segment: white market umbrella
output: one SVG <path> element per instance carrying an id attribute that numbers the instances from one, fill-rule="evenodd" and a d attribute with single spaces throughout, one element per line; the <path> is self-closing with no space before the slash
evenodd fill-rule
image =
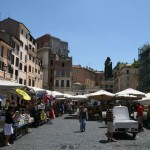
<path id="1" fill-rule="evenodd" d="M 150 93 L 146 93 L 145 96 L 147 97 L 144 97 L 140 100 L 137 101 L 143 105 L 150 105 Z"/>
<path id="2" fill-rule="evenodd" d="M 150 98 L 143 98 L 143 99 L 136 101 L 143 105 L 150 105 Z"/>
<path id="3" fill-rule="evenodd" d="M 129 89 L 126 89 L 122 91 L 116 93 L 116 95 L 133 95 L 139 97 L 144 97 L 145 95 L 145 93 L 131 88 L 127 88 Z"/>
<path id="4" fill-rule="evenodd" d="M 136 100 L 140 98 L 134 95 L 124 94 L 115 94 L 116 99 L 119 100 Z"/>
<path id="5" fill-rule="evenodd" d="M 47 96 L 53 96 L 55 98 L 64 98 L 64 94 L 60 92 L 56 91 L 52 91 L 46 90 L 47 94 Z"/>
<path id="6" fill-rule="evenodd" d="M 23 85 L 18 83 L 12 82 L 14 81 L 2 80 L 0 78 L 0 95 L 7 96 L 12 95 L 10 94 L 15 93 L 16 88 L 23 89 L 24 89 L 25 85 Z"/>
<path id="7" fill-rule="evenodd" d="M 89 101 L 89 98 L 87 96 L 83 95 L 78 95 L 74 96 L 75 97 L 71 100 L 73 101 L 75 101 L 84 102 Z"/>
<path id="8" fill-rule="evenodd" d="M 95 99 L 102 100 L 113 100 L 111 99 L 115 98 L 115 94 L 109 92 L 104 90 L 99 90 L 99 91 L 92 93 L 89 95 L 87 96 L 91 99 Z"/>
<path id="9" fill-rule="evenodd" d="M 14 81 L 0 80 L 0 90 L 8 90 L 6 91 L 17 88 L 22 88 L 26 86 L 18 83 L 12 82 Z"/>

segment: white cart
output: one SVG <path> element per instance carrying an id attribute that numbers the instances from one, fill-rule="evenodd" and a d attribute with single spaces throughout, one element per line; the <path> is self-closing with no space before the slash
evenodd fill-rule
<path id="1" fill-rule="evenodd" d="M 129 116 L 128 108 L 125 106 L 114 106 L 113 111 L 114 116 L 115 118 L 114 117 L 115 132 L 129 132 L 133 134 L 133 138 L 135 138 L 138 132 L 138 122 L 134 120 L 131 120 Z"/>

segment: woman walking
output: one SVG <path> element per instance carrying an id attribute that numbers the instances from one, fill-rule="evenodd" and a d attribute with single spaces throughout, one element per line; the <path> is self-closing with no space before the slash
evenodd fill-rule
<path id="1" fill-rule="evenodd" d="M 86 122 L 88 118 L 87 113 L 87 109 L 83 107 L 84 108 L 81 108 L 79 115 L 80 129 L 81 132 L 84 132 L 86 127 Z"/>
<path id="2" fill-rule="evenodd" d="M 16 115 L 17 111 L 16 111 L 14 115 L 13 111 L 13 107 L 9 106 L 6 112 L 5 121 L 4 131 L 5 137 L 5 146 L 9 146 L 10 145 L 9 141 L 10 135 L 14 133 L 12 125 L 13 125 L 14 120 L 13 120 Z"/>

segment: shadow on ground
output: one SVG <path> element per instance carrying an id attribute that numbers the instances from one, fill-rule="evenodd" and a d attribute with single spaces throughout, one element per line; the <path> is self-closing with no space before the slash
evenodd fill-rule
<path id="1" fill-rule="evenodd" d="M 133 136 L 126 133 L 114 133 L 114 139 L 118 140 L 116 141 L 123 140 L 136 140 L 132 137 Z M 109 141 L 107 140 L 100 140 L 99 143 L 106 144 L 104 143 L 109 143 Z M 107 137 L 106 136 L 106 138 L 107 138 Z"/>
<path id="2" fill-rule="evenodd" d="M 78 131 L 74 131 L 74 133 L 82 133 L 84 132 Z"/>
<path id="3" fill-rule="evenodd" d="M 70 114 L 65 117 L 63 118 L 66 119 L 78 119 L 77 115 Z"/>
<path id="4" fill-rule="evenodd" d="M 99 143 L 105 144 L 110 142 L 107 140 L 100 140 Z"/>
<path id="5" fill-rule="evenodd" d="M 129 133 L 123 132 L 119 132 L 121 133 L 114 133 L 114 138 L 117 140 L 135 140 L 133 137 L 133 135 Z"/>

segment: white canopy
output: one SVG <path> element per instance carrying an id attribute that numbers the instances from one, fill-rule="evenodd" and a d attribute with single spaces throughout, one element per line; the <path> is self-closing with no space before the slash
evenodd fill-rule
<path id="1" fill-rule="evenodd" d="M 65 97 L 72 100 L 79 100 L 77 101 L 82 100 L 88 100 L 88 97 L 84 95 L 75 95 L 75 96 L 68 94 L 64 94 L 64 98 Z"/>
<path id="2" fill-rule="evenodd" d="M 129 95 L 133 95 L 143 97 L 145 96 L 145 93 L 142 92 L 131 88 L 127 88 L 129 89 L 126 89 L 122 91 L 116 93 L 116 95 L 125 95 L 123 94 Z"/>
<path id="3" fill-rule="evenodd" d="M 11 81 L 3 80 L 0 79 L 0 90 L 2 90 L 6 89 L 7 90 L 21 87 L 25 87 L 26 86 L 18 83 L 16 83 Z"/>
<path id="4" fill-rule="evenodd" d="M 0 78 L 0 95 L 7 96 L 10 94 L 15 93 L 16 93 L 15 90 L 17 88 L 22 89 L 26 86 L 24 85 L 10 81 L 6 80 L 1 80 Z"/>
<path id="5" fill-rule="evenodd" d="M 43 91 L 44 92 L 45 91 L 46 93 L 46 90 L 41 88 L 34 87 L 30 86 L 27 87 L 31 88 L 36 92 Z"/>
<path id="6" fill-rule="evenodd" d="M 150 105 L 150 93 L 146 93 L 145 96 L 147 97 L 144 97 L 140 100 L 137 101 L 143 105 Z"/>
<path id="7" fill-rule="evenodd" d="M 115 94 L 109 92 L 104 90 L 100 90 L 98 91 L 90 94 L 87 96 L 91 99 L 95 99 L 104 100 L 110 100 L 114 98 L 115 96 Z"/>
<path id="8" fill-rule="evenodd" d="M 60 92 L 56 91 L 52 91 L 46 90 L 48 96 L 52 95 L 53 97 L 58 98 L 64 98 L 64 94 Z"/>
<path id="9" fill-rule="evenodd" d="M 134 95 L 124 94 L 116 94 L 115 98 L 116 96 L 116 99 L 121 100 L 135 100 L 140 99 L 138 97 Z"/>

